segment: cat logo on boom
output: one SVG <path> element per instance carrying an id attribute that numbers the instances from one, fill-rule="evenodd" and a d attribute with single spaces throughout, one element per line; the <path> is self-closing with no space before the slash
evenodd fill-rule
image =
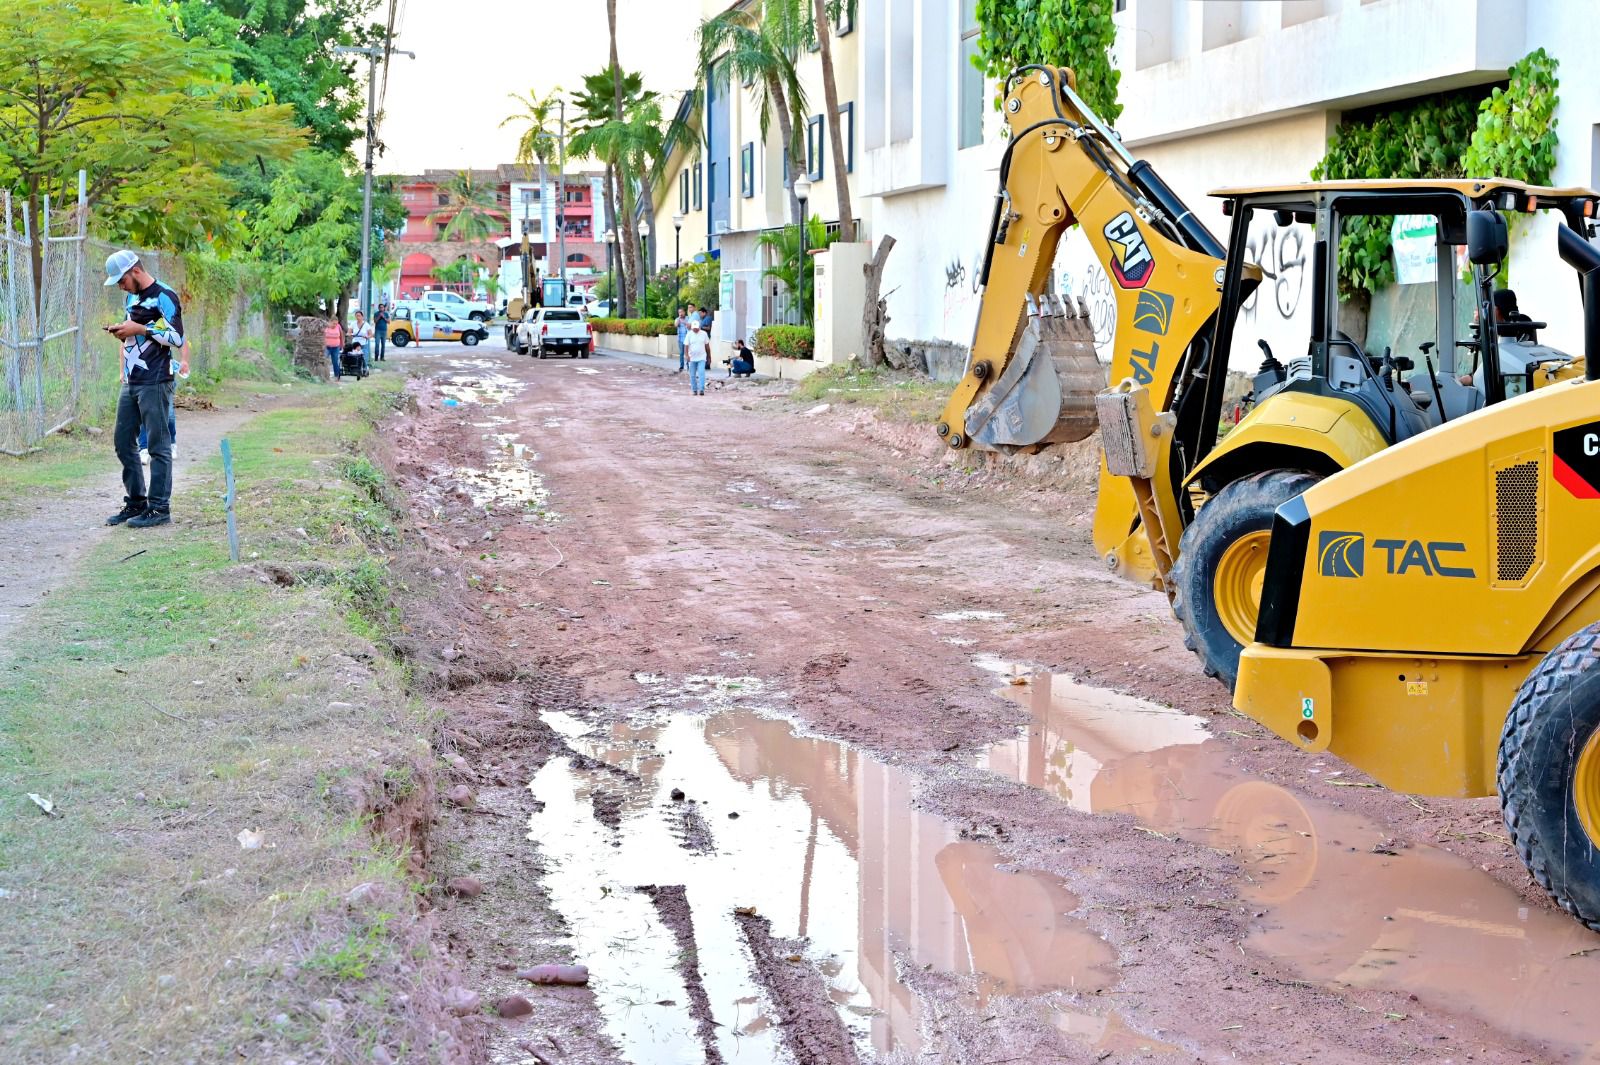
<path id="1" fill-rule="evenodd" d="M 1123 289 L 1141 289 L 1149 280 L 1155 264 L 1153 257 L 1132 215 L 1125 211 L 1115 216 L 1102 230 L 1110 245 L 1111 259 L 1111 271 L 1117 282 Z"/>

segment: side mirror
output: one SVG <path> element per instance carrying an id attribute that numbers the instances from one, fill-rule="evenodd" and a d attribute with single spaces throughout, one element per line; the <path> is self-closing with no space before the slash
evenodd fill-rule
<path id="1" fill-rule="evenodd" d="M 1497 264 L 1505 258 L 1508 252 L 1507 224 L 1503 216 L 1493 211 L 1473 210 L 1467 214 L 1467 238 L 1468 258 L 1472 264 L 1484 266 Z"/>

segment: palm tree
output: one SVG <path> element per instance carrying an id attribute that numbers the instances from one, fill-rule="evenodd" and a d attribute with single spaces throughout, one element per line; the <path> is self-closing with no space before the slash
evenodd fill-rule
<path id="1" fill-rule="evenodd" d="M 643 191 L 629 175 L 647 175 L 662 152 L 663 126 L 660 102 L 653 93 L 634 103 L 621 121 L 611 120 L 584 130 L 574 137 L 571 145 L 575 154 L 590 155 L 610 161 L 618 178 L 616 219 L 627 224 L 619 227 L 624 279 L 622 295 L 625 309 L 631 305 L 638 283 L 643 279 L 634 244 L 632 221 L 639 192 Z"/>
<path id="2" fill-rule="evenodd" d="M 471 171 L 464 170 L 454 174 L 444 188 L 449 203 L 427 219 L 431 223 L 448 218 L 442 235 L 445 240 L 479 241 L 495 234 L 506 221 L 504 213 L 499 209 L 494 186 L 477 178 Z"/>
<path id="3" fill-rule="evenodd" d="M 807 311 L 812 305 L 814 259 L 809 252 L 823 249 L 839 238 L 830 232 L 818 216 L 812 215 L 806 221 L 806 254 L 802 260 L 799 225 L 791 225 L 759 234 L 758 244 L 773 251 L 776 263 L 763 271 L 763 277 L 777 279 L 791 295 L 791 309 L 799 312 L 800 324 L 806 324 Z"/>
<path id="4" fill-rule="evenodd" d="M 545 96 L 541 98 L 532 92 L 525 95 L 513 93 L 510 97 L 523 108 L 520 112 L 509 116 L 500 123 L 502 127 L 517 122 L 525 123 L 525 127 L 519 139 L 516 160 L 520 165 L 527 166 L 537 162 L 540 169 L 541 197 L 546 184 L 547 163 L 557 153 L 558 113 L 560 106 L 559 87 Z"/>
<path id="5" fill-rule="evenodd" d="M 707 92 L 713 83 L 721 91 L 736 75 L 739 82 L 757 85 L 759 127 L 763 144 L 775 115 L 784 152 L 784 184 L 790 191 L 791 216 L 798 222 L 801 206 L 793 191 L 792 170 L 803 149 L 799 137 L 808 105 L 795 65 L 804 36 L 800 5 L 793 0 L 772 0 L 759 16 L 749 9 L 731 9 L 703 22 L 696 32 L 699 79 L 693 92 L 688 114 L 701 114 Z M 664 151 L 670 152 L 690 137 L 688 124 L 675 120 L 667 135 Z"/>
<path id="6" fill-rule="evenodd" d="M 583 77 L 584 89 L 571 96 L 576 115 L 573 125 L 576 133 L 569 147 L 574 156 L 591 155 L 605 163 L 606 175 L 604 191 L 607 215 L 618 232 L 623 254 L 622 312 L 627 315 L 632 304 L 638 275 L 632 272 L 637 266 L 625 252 L 634 241 L 624 237 L 621 224 L 625 212 L 618 206 L 629 197 L 627 168 L 612 153 L 619 145 L 631 139 L 620 127 L 601 133 L 602 129 L 615 124 L 614 111 L 615 71 L 609 69 Z M 658 94 L 644 89 L 642 76 L 635 71 L 621 74 L 625 117 L 653 104 L 659 117 Z"/>
<path id="7" fill-rule="evenodd" d="M 843 162 L 845 158 L 842 132 L 840 128 L 838 90 L 832 61 L 830 19 L 836 18 L 850 0 L 812 0 L 812 21 L 819 50 L 827 114 L 826 126 L 830 132 L 833 171 L 839 211 L 840 240 L 847 242 L 855 240 L 852 208 L 848 185 L 848 178 Z"/>

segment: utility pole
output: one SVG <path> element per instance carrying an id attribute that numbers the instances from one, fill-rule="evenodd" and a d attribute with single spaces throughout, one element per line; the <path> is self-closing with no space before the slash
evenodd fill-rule
<path id="1" fill-rule="evenodd" d="M 360 309 L 365 319 L 371 320 L 371 259 L 372 191 L 376 134 L 375 96 L 376 82 L 376 64 L 381 59 L 386 62 L 388 56 L 398 54 L 416 59 L 415 53 L 389 47 L 387 40 L 381 44 L 375 44 L 367 47 L 337 46 L 332 50 L 336 54 L 363 54 L 369 59 L 369 79 L 365 134 L 365 153 L 359 296 Z"/>
<path id="2" fill-rule="evenodd" d="M 567 298 L 567 262 L 565 248 L 565 229 L 564 210 L 566 186 L 565 181 L 565 127 L 564 122 L 565 100 L 561 99 L 559 109 L 559 126 L 558 131 L 559 151 L 557 216 L 561 287 L 561 297 L 564 305 Z"/>

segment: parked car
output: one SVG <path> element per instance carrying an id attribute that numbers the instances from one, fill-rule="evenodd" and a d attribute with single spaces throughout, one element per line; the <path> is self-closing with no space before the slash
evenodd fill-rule
<path id="1" fill-rule="evenodd" d="M 459 319 L 448 312 L 423 308 L 396 307 L 389 326 L 389 340 L 399 349 L 412 343 L 431 340 L 458 341 L 467 346 L 474 346 L 488 337 L 487 328 L 479 321 Z"/>
<path id="2" fill-rule="evenodd" d="M 589 358 L 593 348 L 593 334 L 587 313 L 580 308 L 539 308 L 516 326 L 516 349 L 519 354 L 532 354 L 542 359 L 553 353 L 563 353 L 578 358 Z"/>
<path id="3" fill-rule="evenodd" d="M 486 302 L 470 300 L 457 293 L 443 290 L 433 290 L 422 293 L 419 298 L 402 304 L 417 308 L 425 308 L 449 313 L 459 319 L 469 319 L 477 321 L 489 321 L 495 314 L 493 306 Z"/>

